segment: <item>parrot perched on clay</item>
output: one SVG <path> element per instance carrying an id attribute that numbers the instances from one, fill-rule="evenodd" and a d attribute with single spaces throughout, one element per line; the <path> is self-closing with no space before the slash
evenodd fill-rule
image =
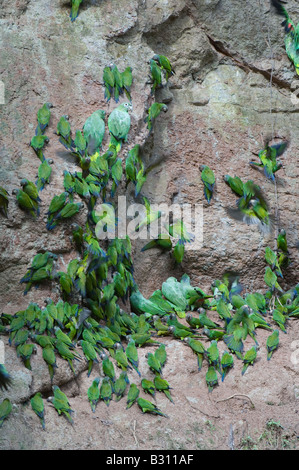
<path id="1" fill-rule="evenodd" d="M 94 413 L 96 409 L 96 406 L 100 398 L 100 392 L 99 385 L 100 379 L 99 377 L 95 379 L 94 379 L 90 387 L 88 388 L 87 393 L 88 399 L 91 406 L 91 408 L 93 412 Z"/>
<path id="2" fill-rule="evenodd" d="M 294 24 L 282 2 L 278 0 L 271 0 L 271 2 L 276 11 L 277 14 L 284 17 L 282 24 L 284 26 L 285 34 L 285 46 L 286 52 L 290 60 L 294 65 L 297 73 L 299 76 L 299 25 Z"/>
<path id="3" fill-rule="evenodd" d="M 1 185 L 0 188 L 0 208 L 5 216 L 6 217 L 8 217 L 8 206 L 9 202 L 8 195 L 8 191 L 4 188 Z"/>
<path id="4" fill-rule="evenodd" d="M 49 110 L 53 107 L 53 103 L 47 102 L 38 110 L 37 114 L 37 118 L 38 124 L 35 133 L 36 136 L 40 136 L 43 135 L 47 127 L 48 127 L 51 115 L 51 111 Z"/>
<path id="5" fill-rule="evenodd" d="M 242 370 L 242 375 L 244 375 L 249 365 L 253 365 L 254 361 L 256 360 L 257 354 L 257 346 L 253 346 L 252 348 L 245 352 L 243 359 L 243 365 L 244 363 Z"/>
<path id="6" fill-rule="evenodd" d="M 140 396 L 137 400 L 137 403 L 138 405 L 141 409 L 143 413 L 151 413 L 166 417 L 169 417 L 165 414 L 163 414 L 159 408 L 151 402 L 141 397 Z"/>
<path id="7" fill-rule="evenodd" d="M 8 417 L 12 410 L 12 406 L 11 402 L 9 398 L 5 398 L 0 405 L 0 428 L 2 427 L 4 420 Z"/>
<path id="8" fill-rule="evenodd" d="M 43 430 L 44 428 L 45 430 L 45 418 L 44 403 L 40 392 L 38 392 L 31 398 L 30 402 L 31 402 L 32 409 L 39 418 L 41 422 Z"/>
<path id="9" fill-rule="evenodd" d="M 111 136 L 111 140 L 110 145 L 115 145 L 117 152 L 119 152 L 121 148 L 123 142 L 127 142 L 128 134 L 130 130 L 131 123 L 131 119 L 129 113 L 133 109 L 131 104 L 129 102 L 125 102 L 114 109 L 111 113 L 108 118 L 108 128 Z"/>
<path id="10" fill-rule="evenodd" d="M 147 127 L 150 133 L 152 131 L 155 119 L 157 118 L 162 111 L 166 113 L 168 110 L 167 104 L 155 102 L 147 109 L 147 115 L 145 119 L 146 124 L 147 122 Z"/>
<path id="11" fill-rule="evenodd" d="M 268 337 L 266 342 L 267 356 L 267 360 L 270 360 L 274 351 L 278 348 L 279 344 L 279 330 L 274 330 L 274 332 L 269 336 Z"/>
<path id="12" fill-rule="evenodd" d="M 106 114 L 104 110 L 97 110 L 88 117 L 85 122 L 83 127 L 83 131 L 84 137 L 87 143 L 87 154 L 91 156 L 100 150 L 105 133 L 105 114 Z"/>
<path id="13" fill-rule="evenodd" d="M 206 200 L 207 200 L 209 204 L 213 196 L 213 194 L 215 183 L 215 176 L 213 170 L 212 170 L 206 165 L 202 165 L 201 168 L 202 172 L 201 173 L 201 179 L 204 185 L 204 193 Z"/>
<path id="14" fill-rule="evenodd" d="M 127 396 L 127 404 L 126 409 L 128 409 L 135 403 L 139 396 L 140 392 L 140 391 L 136 384 L 135 383 L 131 383 L 129 389 Z"/>
<path id="15" fill-rule="evenodd" d="M 81 4 L 83 0 L 71 0 L 71 10 L 70 17 L 72 22 L 74 22 L 76 19 L 78 17 L 80 4 Z"/>

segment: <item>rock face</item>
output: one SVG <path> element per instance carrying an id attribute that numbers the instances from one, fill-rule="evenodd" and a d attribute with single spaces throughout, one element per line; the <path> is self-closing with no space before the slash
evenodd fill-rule
<path id="1" fill-rule="evenodd" d="M 203 205 L 203 247 L 187 250 L 182 266 L 177 268 L 170 256 L 157 250 L 139 253 L 144 241 L 138 240 L 134 243 L 135 276 L 141 291 L 147 297 L 171 275 L 179 278 L 186 271 L 194 284 L 208 290 L 213 280 L 221 277 L 226 269 L 238 271 L 245 291 L 264 289 L 264 247 L 275 247 L 274 233 L 263 238 L 256 227 L 238 223 L 227 215 L 226 207 L 235 207 L 236 198 L 222 178 L 226 174 L 254 180 L 265 192 L 274 216 L 276 207 L 275 186 L 249 165 L 263 146 L 264 139 L 269 136 L 276 140 L 286 139 L 290 141 L 277 182 L 279 226 L 286 229 L 292 262 L 282 284 L 285 289 L 298 283 L 298 221 L 299 131 L 296 123 L 299 104 L 296 93 L 299 83 L 294 68 L 286 56 L 283 43 L 283 28 L 266 0 L 260 1 L 212 0 L 129 0 L 110 1 L 84 0 L 78 19 L 72 24 L 69 18 L 69 4 L 60 0 L 46 1 L 12 0 L 1 7 L 1 79 L 5 87 L 5 103 L 1 105 L 1 167 L 0 184 L 10 192 L 8 220 L 1 216 L 0 281 L 1 312 L 13 313 L 24 308 L 32 301 L 40 304 L 50 295 L 55 302 L 60 296 L 55 284 L 30 291 L 26 298 L 19 282 L 35 254 L 46 249 L 58 254 L 58 269 L 62 269 L 74 255 L 68 224 L 62 225 L 53 234 L 47 231 L 43 222 L 51 197 L 62 192 L 63 170 L 75 171 L 77 167 L 72 156 L 64 150 L 54 133 L 59 118 L 67 113 L 73 129 L 80 129 L 88 116 L 97 109 L 105 109 L 107 117 L 116 105 L 113 101 L 105 103 L 102 82 L 103 68 L 114 61 L 121 70 L 131 64 L 133 72 L 131 131 L 121 157 L 138 142 L 142 147 L 142 157 L 146 166 L 156 165 L 149 174 L 143 192 L 153 203 Z M 37 356 L 32 373 L 27 372 L 8 347 L 7 362 L 14 368 L 17 384 L 13 399 L 17 406 L 11 419 L 3 425 L 6 437 L 0 440 L 1 448 L 78 448 L 113 449 L 230 448 L 229 432 L 235 436 L 235 446 L 241 446 L 241 441 L 260 431 L 268 420 L 279 420 L 291 437 L 298 432 L 298 366 L 290 360 L 292 342 L 298 337 L 298 324 L 293 321 L 279 351 L 265 370 L 265 351 L 261 351 L 261 360 L 240 379 L 240 370 L 233 370 L 225 383 L 212 394 L 207 394 L 203 375 L 197 375 L 195 359 L 180 342 L 167 342 L 170 358 L 165 375 L 174 388 L 175 406 L 160 396 L 158 401 L 170 416 L 170 420 L 142 415 L 134 408 L 129 416 L 121 402 L 104 410 L 102 405 L 92 417 L 85 395 L 92 378 L 79 368 L 76 382 L 62 363 L 57 381 L 65 386 L 77 411 L 73 430 L 48 407 L 46 433 L 41 433 L 27 400 L 37 390 L 49 393 L 47 369 L 41 371 Z M 54 161 L 51 182 L 41 193 L 41 215 L 38 223 L 17 208 L 12 192 L 24 177 L 35 180 L 39 161 L 28 144 L 34 134 L 37 110 L 47 100 L 53 103 L 51 123 L 47 131 L 50 141 L 44 153 Z M 155 53 L 165 54 L 170 59 L 175 71 L 167 86 L 157 92 L 156 101 L 167 103 L 168 112 L 159 117 L 150 136 L 144 122 L 145 110 L 152 102 L 148 80 L 148 61 Z M 208 165 L 215 171 L 216 183 L 214 196 L 209 206 L 204 197 L 199 168 L 203 163 Z M 289 0 L 288 10 L 296 22 L 296 1 Z M 134 202 L 130 185 L 127 191 L 128 201 Z M 184 416 L 184 433 L 177 411 Z M 107 130 L 104 147 L 109 141 Z M 85 434 L 86 422 L 90 431 Z"/>

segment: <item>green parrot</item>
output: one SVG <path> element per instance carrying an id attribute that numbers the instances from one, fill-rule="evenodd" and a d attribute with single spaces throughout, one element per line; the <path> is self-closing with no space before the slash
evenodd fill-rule
<path id="1" fill-rule="evenodd" d="M 114 76 L 115 81 L 114 82 L 114 99 L 117 104 L 119 101 L 119 96 L 123 94 L 123 77 L 122 75 L 115 64 L 114 64 L 112 65 L 111 66 L 111 70 Z"/>
<path id="2" fill-rule="evenodd" d="M 137 403 L 138 405 L 141 409 L 143 413 L 151 413 L 165 417 L 169 417 L 165 414 L 163 414 L 159 408 L 151 402 L 141 397 L 140 396 L 137 400 Z"/>
<path id="3" fill-rule="evenodd" d="M 242 370 L 242 375 L 244 375 L 249 365 L 253 365 L 254 361 L 256 360 L 257 354 L 257 346 L 253 346 L 252 348 L 245 352 L 243 359 L 243 365 L 244 363 Z"/>
<path id="4" fill-rule="evenodd" d="M 110 381 L 109 377 L 104 377 L 104 378 L 101 384 L 100 391 L 100 396 L 101 400 L 103 400 L 108 407 L 112 398 L 113 389 Z"/>
<path id="5" fill-rule="evenodd" d="M 14 343 L 16 347 L 22 344 L 26 343 L 29 337 L 29 331 L 24 329 L 17 330 L 16 335 L 14 331 L 13 333 L 13 337 Z M 11 341 L 12 337 L 10 337 L 9 339 L 9 343 L 11 346 Z"/>
<path id="6" fill-rule="evenodd" d="M 51 403 L 53 403 L 52 404 L 58 413 L 59 415 L 63 414 L 70 424 L 73 424 L 73 420 L 71 415 L 74 411 L 71 409 L 70 405 L 67 400 L 55 397 L 50 397 L 46 400 Z"/>
<path id="7" fill-rule="evenodd" d="M 266 262 L 270 265 L 271 269 L 275 271 L 275 273 L 281 277 L 283 277 L 283 275 L 280 268 L 276 253 L 273 251 L 272 251 L 270 247 L 266 247 L 265 250 L 265 258 Z"/>
<path id="8" fill-rule="evenodd" d="M 83 0 L 71 0 L 71 10 L 70 17 L 72 22 L 74 22 L 76 19 L 78 17 L 80 4 L 81 4 Z"/>
<path id="9" fill-rule="evenodd" d="M 242 196 L 243 196 L 244 192 L 243 187 L 244 185 L 242 181 L 238 176 L 234 177 L 228 176 L 230 175 L 225 175 L 224 178 L 224 180 L 237 195 Z"/>
<path id="10" fill-rule="evenodd" d="M 132 369 L 132 368 L 129 364 L 127 357 L 124 351 L 119 349 L 118 349 L 115 354 L 115 359 L 117 363 L 118 367 L 120 367 L 123 371 L 127 371 L 129 369 L 133 370 Z"/>
<path id="11" fill-rule="evenodd" d="M 280 229 L 277 238 L 277 249 L 285 254 L 288 254 L 288 246 L 286 236 L 286 232 L 284 229 Z"/>
<path id="12" fill-rule="evenodd" d="M 75 179 L 71 173 L 66 170 L 64 170 L 63 175 L 64 175 L 64 179 L 63 184 L 65 191 L 72 195 L 73 192 L 75 192 Z"/>
<path id="13" fill-rule="evenodd" d="M 47 136 L 43 135 L 37 135 L 33 137 L 30 142 L 30 146 L 31 146 L 42 163 L 45 159 L 43 152 L 43 148 L 45 147 L 45 144 L 49 143 L 49 139 Z"/>
<path id="14" fill-rule="evenodd" d="M 223 382 L 230 368 L 232 368 L 234 364 L 234 360 L 232 355 L 227 351 L 225 351 L 222 355 L 221 360 L 222 378 L 222 382 Z"/>
<path id="15" fill-rule="evenodd" d="M 71 127 L 69 122 L 69 118 L 67 115 L 63 115 L 57 124 L 57 130 L 56 132 L 58 136 L 61 136 L 59 140 L 62 144 L 67 150 L 71 149 L 73 144 L 71 136 Z"/>
<path id="16" fill-rule="evenodd" d="M 157 390 L 164 393 L 169 400 L 173 403 L 174 403 L 173 399 L 169 390 L 172 389 L 167 381 L 168 380 L 163 379 L 159 376 L 156 376 L 154 379 L 154 383 L 156 390 Z"/>
<path id="17" fill-rule="evenodd" d="M 78 343 L 82 348 L 85 357 L 88 363 L 88 377 L 90 376 L 94 364 L 99 362 L 97 358 L 97 352 L 93 345 L 89 342 L 85 340 L 80 340 Z"/>
<path id="18" fill-rule="evenodd" d="M 276 9 L 276 13 L 281 16 L 285 18 L 282 24 L 285 30 L 285 46 L 286 52 L 290 60 L 294 65 L 297 73 L 299 76 L 299 51 L 298 53 L 299 45 L 299 30 L 298 25 L 295 25 L 289 16 L 287 11 L 280 0 L 271 0 L 272 5 Z"/>
<path id="19" fill-rule="evenodd" d="M 237 202 L 238 209 L 234 209 L 228 208 L 226 209 L 230 217 L 249 225 L 258 225 L 259 229 L 262 233 L 267 234 L 271 232 L 273 228 L 272 219 L 270 216 L 267 202 L 259 186 L 255 184 L 250 180 L 243 184 L 243 195 Z"/>
<path id="20" fill-rule="evenodd" d="M 105 376 L 106 376 L 114 383 L 115 383 L 116 377 L 114 366 L 107 355 L 103 353 L 100 357 L 101 357 L 102 361 L 102 368 Z"/>
<path id="21" fill-rule="evenodd" d="M 2 390 L 6 390 L 12 385 L 12 381 L 11 377 L 6 368 L 4 364 L 0 364 L 0 391 Z"/>
<path id="22" fill-rule="evenodd" d="M 73 360 L 80 360 L 80 356 L 77 354 L 72 352 L 68 345 L 63 341 L 61 340 L 57 340 L 55 347 L 62 358 L 68 361 L 70 367 L 74 375 L 76 375 L 76 373 L 73 366 Z"/>
<path id="23" fill-rule="evenodd" d="M 213 170 L 212 170 L 206 165 L 201 165 L 200 170 L 201 168 L 201 179 L 204 185 L 204 193 L 206 200 L 207 200 L 209 204 L 213 196 L 213 194 L 215 183 L 215 176 Z"/>
<path id="24" fill-rule="evenodd" d="M 278 348 L 279 344 L 279 330 L 274 330 L 272 334 L 269 336 L 268 337 L 266 342 L 267 356 L 267 360 L 270 360 L 274 351 Z"/>
<path id="25" fill-rule="evenodd" d="M 0 187 L 0 208 L 7 219 L 8 215 L 8 207 L 9 201 L 8 196 L 9 194 L 7 190 L 1 186 Z"/>
<path id="26" fill-rule="evenodd" d="M 91 406 L 92 412 L 94 413 L 96 409 L 96 406 L 100 398 L 100 392 L 99 385 L 100 379 L 99 377 L 95 379 L 94 379 L 90 387 L 88 388 L 87 393 L 88 399 Z"/>
<path id="27" fill-rule="evenodd" d="M 113 387 L 114 389 L 115 397 L 115 401 L 119 401 L 123 396 L 125 393 L 127 386 L 129 382 L 128 375 L 127 377 L 127 372 L 123 371 L 122 371 L 120 375 L 116 380 Z"/>
<path id="28" fill-rule="evenodd" d="M 185 246 L 183 241 L 181 240 L 179 240 L 175 245 L 173 251 L 173 256 L 175 260 L 178 264 L 180 264 L 182 263 L 185 251 Z"/>
<path id="29" fill-rule="evenodd" d="M 153 56 L 153 60 L 155 60 L 161 68 L 161 69 L 165 71 L 165 76 L 167 82 L 168 80 L 168 78 L 174 74 L 175 74 L 175 72 L 169 60 L 166 56 L 158 54 L 156 54 Z"/>
<path id="30" fill-rule="evenodd" d="M 212 365 L 211 364 L 208 368 L 208 370 L 205 377 L 209 392 L 211 392 L 216 385 L 218 385 L 218 379 L 216 370 L 214 366 Z"/>
<path id="31" fill-rule="evenodd" d="M 2 427 L 4 420 L 8 417 L 12 410 L 12 406 L 11 402 L 9 398 L 6 398 L 1 402 L 0 407 L 0 428 Z"/>
<path id="32" fill-rule="evenodd" d="M 188 242 L 188 243 L 194 240 L 194 235 L 188 232 L 184 223 L 182 219 L 179 219 L 169 225 L 165 225 L 165 227 L 170 235 L 171 236 L 176 239 L 177 239 L 181 240 L 184 244 Z"/>
<path id="33" fill-rule="evenodd" d="M 141 381 L 141 386 L 145 393 L 147 393 L 155 397 L 155 395 L 156 389 L 154 384 L 151 380 L 144 378 Z"/>
<path id="34" fill-rule="evenodd" d="M 280 328 L 284 333 L 287 333 L 285 326 L 287 320 L 287 316 L 282 313 L 278 308 L 277 308 L 272 311 L 272 317 L 275 322 Z"/>
<path id="35" fill-rule="evenodd" d="M 39 197 L 37 188 L 35 184 L 27 179 L 26 180 L 25 178 L 20 181 L 20 185 L 22 186 L 22 190 L 34 201 L 38 203 L 42 200 Z"/>
<path id="36" fill-rule="evenodd" d="M 50 109 L 53 108 L 53 104 L 49 102 L 47 102 L 38 110 L 37 114 L 37 118 L 38 124 L 35 133 L 36 136 L 40 136 L 43 135 L 45 131 L 49 124 L 51 113 Z"/>
<path id="37" fill-rule="evenodd" d="M 52 383 L 54 376 L 54 371 L 56 367 L 57 369 L 56 358 L 54 349 L 54 345 L 50 343 L 43 346 L 43 348 L 42 355 L 45 362 L 47 363 L 51 381 Z M 42 336 L 42 338 L 47 338 L 46 336 Z"/>
<path id="38" fill-rule="evenodd" d="M 151 80 L 152 84 L 151 91 L 151 95 L 153 95 L 155 93 L 156 89 L 161 87 L 162 85 L 162 72 L 161 68 L 154 59 L 151 59 L 149 62 L 150 66 Z"/>
<path id="39" fill-rule="evenodd" d="M 104 93 L 105 100 L 106 98 L 109 103 L 109 101 L 114 92 L 115 81 L 115 77 L 113 72 L 112 71 L 110 66 L 106 66 L 103 71 L 103 79 L 105 90 L 105 95 Z"/>
<path id="40" fill-rule="evenodd" d="M 140 391 L 136 384 L 135 383 L 131 383 L 129 389 L 127 396 L 127 404 L 126 409 L 129 409 L 136 401 L 139 396 L 140 392 Z"/>
<path id="41" fill-rule="evenodd" d="M 126 95 L 127 99 L 129 99 L 131 103 L 131 88 L 133 80 L 132 73 L 132 67 L 129 66 L 125 68 L 125 70 L 121 73 L 122 77 L 123 89 Z"/>
<path id="42" fill-rule="evenodd" d="M 54 328 L 54 332 L 56 337 L 58 341 L 61 341 L 71 348 L 73 348 L 75 347 L 72 341 L 68 335 L 69 334 L 64 333 L 59 326 L 55 326 Z"/>
<path id="43" fill-rule="evenodd" d="M 27 369 L 32 370 L 30 360 L 31 356 L 36 353 L 37 350 L 36 345 L 27 343 L 19 345 L 16 349 L 17 353 L 17 356 L 21 358 L 24 364 Z"/>
<path id="44" fill-rule="evenodd" d="M 66 191 L 59 195 L 55 195 L 52 199 L 49 206 L 47 214 L 47 226 L 51 227 L 51 223 L 56 213 L 57 214 L 64 207 L 67 201 L 68 195 L 70 194 Z"/>
<path id="45" fill-rule="evenodd" d="M 38 178 L 36 182 L 37 187 L 38 191 L 42 191 L 44 189 L 45 185 L 50 183 L 50 179 L 52 171 L 51 165 L 53 164 L 53 160 L 51 159 L 46 159 L 39 165 L 38 172 Z"/>
<path id="46" fill-rule="evenodd" d="M 160 344 L 160 346 L 155 350 L 154 355 L 155 359 L 157 360 L 161 367 L 162 367 L 165 365 L 167 358 L 167 356 L 165 344 Z"/>
<path id="47" fill-rule="evenodd" d="M 216 370 L 220 373 L 221 373 L 220 362 L 220 354 L 218 349 L 217 342 L 216 340 L 212 340 L 212 341 L 209 347 L 207 348 L 206 353 L 209 364 L 215 367 Z"/>
<path id="48" fill-rule="evenodd" d="M 238 336 L 237 332 L 233 331 L 235 332 L 232 334 L 224 334 L 223 336 L 223 340 L 231 352 L 235 353 L 236 355 L 239 359 L 243 359 L 242 352 L 243 354 L 244 345 L 241 338 Z"/>
<path id="49" fill-rule="evenodd" d="M 201 327 L 212 328 L 212 329 L 215 328 L 215 329 L 220 328 L 221 330 L 221 326 L 217 323 L 216 323 L 208 317 L 208 316 L 205 309 L 201 308 L 199 308 L 198 311 L 199 312 L 198 321 L 200 322 L 201 326 Z"/>
<path id="50" fill-rule="evenodd" d="M 101 149 L 105 133 L 105 116 L 106 114 L 104 110 L 97 110 L 89 116 L 86 120 L 83 127 L 83 131 L 84 137 L 87 143 L 87 154 L 92 156 Z"/>
<path id="51" fill-rule="evenodd" d="M 264 173 L 267 178 L 273 181 L 275 180 L 275 174 L 282 166 L 281 162 L 277 161 L 277 157 L 281 156 L 284 152 L 288 146 L 288 142 L 283 142 L 270 146 L 268 140 L 265 144 L 265 148 L 260 151 L 258 155 L 260 160 L 260 163 L 255 162 L 251 161 L 250 164 L 256 166 L 264 168 Z"/>
<path id="52" fill-rule="evenodd" d="M 121 150 L 122 142 L 127 142 L 128 134 L 130 129 L 131 123 L 131 119 L 129 113 L 133 108 L 129 102 L 125 102 L 114 109 L 111 113 L 108 118 L 108 128 L 111 136 L 111 140 L 110 144 L 115 145 L 117 152 Z"/>
<path id="53" fill-rule="evenodd" d="M 277 277 L 275 273 L 273 272 L 269 266 L 267 266 L 265 271 L 264 280 L 268 287 L 269 286 L 271 290 L 271 292 L 274 292 L 275 289 L 279 290 L 280 292 L 284 292 L 277 281 Z"/>
<path id="54" fill-rule="evenodd" d="M 11 193 L 16 195 L 16 197 L 17 203 L 22 210 L 27 211 L 35 218 L 39 215 L 39 208 L 38 203 L 30 198 L 30 196 L 22 190 L 16 190 L 14 189 Z"/>
<path id="55" fill-rule="evenodd" d="M 140 223 L 135 227 L 135 231 L 139 231 L 143 227 L 147 227 L 156 220 L 160 218 L 163 214 L 162 211 L 156 211 L 152 210 L 151 205 L 149 201 L 146 197 L 143 197 L 144 204 L 146 209 L 146 215 Z"/>
<path id="56" fill-rule="evenodd" d="M 129 340 L 129 341 L 125 351 L 127 358 L 130 363 L 139 376 L 141 376 L 140 372 L 138 369 L 138 352 L 136 347 L 135 342 L 133 339 Z"/>
<path id="57" fill-rule="evenodd" d="M 162 367 L 159 361 L 155 355 L 153 353 L 149 352 L 146 355 L 148 365 L 155 375 L 162 375 Z"/>
<path id="58" fill-rule="evenodd" d="M 160 248 L 164 251 L 170 251 L 172 248 L 172 242 L 170 238 L 167 234 L 160 234 L 159 233 L 158 238 L 152 240 L 144 246 L 141 250 L 141 252 L 147 251 L 148 249 L 155 248 Z"/>
<path id="59" fill-rule="evenodd" d="M 44 414 L 45 416 L 44 408 L 44 404 L 41 393 L 39 392 L 38 392 L 31 398 L 30 402 L 31 402 L 32 409 L 39 418 L 41 422 L 42 426 L 42 427 L 45 431 L 45 419 Z"/>
<path id="60" fill-rule="evenodd" d="M 79 212 L 82 207 L 82 203 L 78 202 L 80 203 L 68 203 L 57 213 L 56 214 L 51 221 L 50 225 L 47 226 L 48 230 L 51 230 L 55 228 L 60 220 L 64 220 L 72 217 Z"/>
<path id="61" fill-rule="evenodd" d="M 162 111 L 165 113 L 169 110 L 166 104 L 162 103 L 154 102 L 147 110 L 147 115 L 144 121 L 145 122 L 147 123 L 147 128 L 150 132 L 152 131 L 155 119 L 157 118 Z"/>
<path id="62" fill-rule="evenodd" d="M 76 132 L 74 142 L 73 140 L 73 145 L 75 149 L 74 153 L 77 153 L 79 157 L 84 157 L 87 144 L 87 142 L 85 137 L 82 133 L 81 130 L 77 130 Z"/>
<path id="63" fill-rule="evenodd" d="M 121 180 L 123 174 L 122 159 L 120 158 L 118 159 L 117 159 L 111 168 L 110 172 L 112 180 L 113 180 L 111 191 L 111 197 L 114 197 L 115 193 L 116 190 Z"/>

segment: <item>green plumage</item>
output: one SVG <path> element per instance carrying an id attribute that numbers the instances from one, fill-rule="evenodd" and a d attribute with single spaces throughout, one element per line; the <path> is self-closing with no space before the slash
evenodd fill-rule
<path id="1" fill-rule="evenodd" d="M 93 413 L 95 412 L 96 408 L 96 406 L 100 398 L 100 391 L 99 386 L 100 378 L 96 378 L 88 389 L 87 394 L 90 405 Z"/>
<path id="2" fill-rule="evenodd" d="M 1 186 L 0 187 L 0 209 L 5 216 L 6 217 L 8 217 L 8 206 L 9 202 L 8 195 L 9 195 L 7 190 Z"/>
<path id="3" fill-rule="evenodd" d="M 9 398 L 5 398 L 0 405 L 0 428 L 2 427 L 4 420 L 8 417 L 12 410 L 12 405 Z"/>
<path id="4" fill-rule="evenodd" d="M 83 131 L 84 137 L 87 143 L 87 148 L 86 150 L 88 155 L 93 155 L 100 150 L 105 133 L 105 114 L 106 114 L 104 110 L 97 110 L 88 117 L 83 127 Z"/>
<path id="5" fill-rule="evenodd" d="M 127 397 L 127 404 L 126 409 L 129 409 L 136 401 L 139 396 L 140 392 L 140 391 L 136 384 L 131 382 Z"/>
<path id="6" fill-rule="evenodd" d="M 137 403 L 138 405 L 141 409 L 143 413 L 149 413 L 156 414 L 161 416 L 168 417 L 167 415 L 162 413 L 160 409 L 158 407 L 148 400 L 147 400 L 140 397 L 137 399 Z"/>
<path id="7" fill-rule="evenodd" d="M 40 392 L 38 392 L 30 400 L 32 408 L 35 413 L 39 418 L 41 422 L 43 430 L 44 428 L 45 430 L 45 418 L 44 403 Z"/>
<path id="8" fill-rule="evenodd" d="M 202 172 L 201 173 L 201 179 L 204 185 L 204 193 L 206 200 L 207 200 L 209 204 L 212 198 L 215 184 L 215 176 L 213 170 L 212 170 L 206 165 L 202 165 L 201 168 Z"/>

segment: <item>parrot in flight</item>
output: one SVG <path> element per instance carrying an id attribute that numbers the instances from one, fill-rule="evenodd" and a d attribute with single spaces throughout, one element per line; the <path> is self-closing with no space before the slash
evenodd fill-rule
<path id="1" fill-rule="evenodd" d="M 12 381 L 12 380 L 9 374 L 4 365 L 5 364 L 0 364 L 0 390 L 4 390 L 3 389 L 7 390 L 10 385 L 11 387 Z"/>
<path id="2" fill-rule="evenodd" d="M 246 183 L 243 183 L 243 192 L 242 197 L 237 200 L 238 209 L 226 208 L 228 215 L 233 218 L 249 225 L 258 225 L 260 231 L 265 234 L 269 234 L 273 229 L 272 217 L 270 216 L 269 211 L 268 204 L 259 186 L 249 179 Z M 229 179 L 226 174 L 225 181 L 231 186 Z M 234 193 L 235 189 L 233 189 Z"/>
<path id="3" fill-rule="evenodd" d="M 264 148 L 258 154 L 259 160 L 260 158 L 260 163 L 255 162 L 251 161 L 250 164 L 256 166 L 264 168 L 264 173 L 267 178 L 274 181 L 275 177 L 275 173 L 282 167 L 282 163 L 276 159 L 284 153 L 284 152 L 288 146 L 288 142 L 286 141 L 275 145 L 269 146 L 269 141 L 267 141 Z"/>
<path id="4" fill-rule="evenodd" d="M 295 25 L 292 20 L 289 16 L 287 11 L 282 2 L 278 0 L 271 0 L 271 4 L 275 9 L 277 14 L 284 17 L 284 19 L 281 25 L 284 26 L 285 32 L 285 46 L 286 52 L 291 62 L 294 64 L 296 72 L 299 76 L 299 25 Z"/>

